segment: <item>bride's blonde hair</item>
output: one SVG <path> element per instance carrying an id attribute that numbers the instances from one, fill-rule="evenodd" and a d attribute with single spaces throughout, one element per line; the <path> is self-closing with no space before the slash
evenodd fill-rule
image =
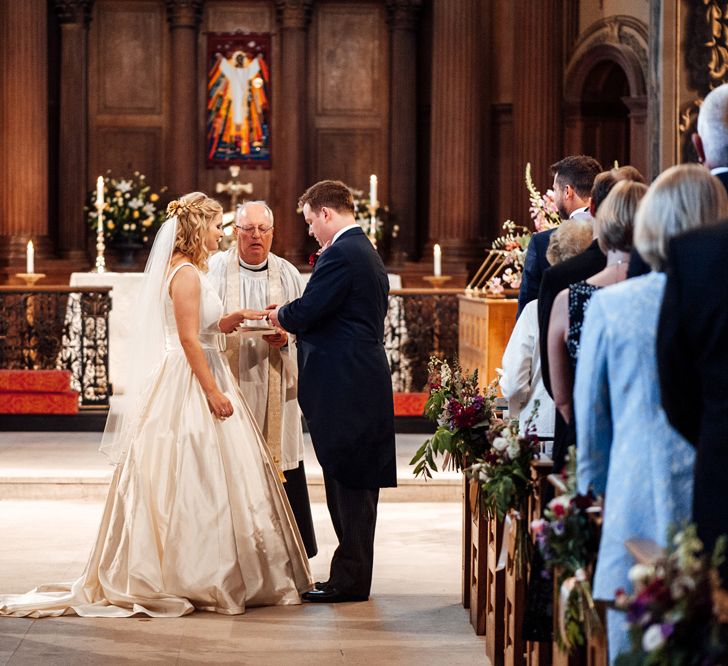
<path id="1" fill-rule="evenodd" d="M 188 256 L 193 264 L 201 270 L 206 271 L 208 251 L 205 246 L 205 236 L 210 222 L 218 215 L 222 215 L 223 210 L 220 203 L 201 192 L 191 192 L 169 203 L 167 207 L 167 217 L 176 216 L 178 221 L 174 251 L 180 252 Z"/>

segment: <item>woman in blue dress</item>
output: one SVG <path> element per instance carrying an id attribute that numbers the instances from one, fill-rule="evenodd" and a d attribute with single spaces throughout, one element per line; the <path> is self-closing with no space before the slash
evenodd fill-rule
<path id="1" fill-rule="evenodd" d="M 682 165 L 668 169 L 657 178 L 640 204 L 635 223 L 635 247 L 653 269 L 649 274 L 599 290 L 591 299 L 583 326 L 574 395 L 577 430 L 577 475 L 579 492 L 591 490 L 605 498 L 602 531 L 594 581 L 594 598 L 613 602 L 617 588 L 630 589 L 628 573 L 634 562 L 624 545 L 627 538 L 651 539 L 664 547 L 670 527 L 690 520 L 692 500 L 694 449 L 669 424 L 660 402 L 655 346 L 658 319 L 665 283 L 664 267 L 669 239 L 685 231 L 714 223 L 728 216 L 728 197 L 720 181 L 699 165 Z M 610 664 L 630 646 L 624 613 L 609 609 L 607 615 Z"/>

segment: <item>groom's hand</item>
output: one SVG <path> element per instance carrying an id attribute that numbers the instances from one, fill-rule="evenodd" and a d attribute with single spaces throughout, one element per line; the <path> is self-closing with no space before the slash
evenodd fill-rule
<path id="1" fill-rule="evenodd" d="M 282 330 L 282 327 L 279 322 L 278 317 L 278 313 L 280 306 L 275 304 L 271 304 L 266 307 L 268 321 L 274 326 Z"/>
<path id="2" fill-rule="evenodd" d="M 279 349 L 286 345 L 288 341 L 288 336 L 286 332 L 280 329 L 277 333 L 269 335 L 264 335 L 263 338 L 272 348 Z"/>

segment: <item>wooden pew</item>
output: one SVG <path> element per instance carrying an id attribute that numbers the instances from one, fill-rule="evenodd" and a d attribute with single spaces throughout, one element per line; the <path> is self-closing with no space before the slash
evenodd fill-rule
<path id="1" fill-rule="evenodd" d="M 535 491 L 529 501 L 528 516 L 529 531 L 532 521 L 542 517 L 544 505 L 546 489 L 549 485 L 548 478 L 553 466 L 553 461 L 546 458 L 533 461 L 531 468 L 531 475 L 535 485 Z M 536 641 L 526 641 L 524 646 L 525 652 L 525 665 L 530 666 L 551 666 L 552 650 L 550 644 Z M 536 547 L 534 542 L 533 547 Z"/>
<path id="2" fill-rule="evenodd" d="M 554 638 L 552 644 L 552 662 L 553 666 L 583 666 L 586 662 L 586 650 L 582 648 L 569 652 L 562 649 L 555 638 L 558 634 L 558 611 L 560 604 L 560 590 L 557 582 L 560 576 L 559 570 L 554 570 L 554 581 L 553 606 L 553 628 Z M 554 488 L 556 496 L 566 493 L 567 489 L 563 481 L 559 476 L 551 474 L 547 477 L 549 482 Z"/>

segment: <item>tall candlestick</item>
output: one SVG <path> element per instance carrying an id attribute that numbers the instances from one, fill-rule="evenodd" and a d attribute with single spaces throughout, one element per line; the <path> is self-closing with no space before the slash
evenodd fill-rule
<path id="1" fill-rule="evenodd" d="M 378 183 L 376 175 L 372 174 L 370 177 L 370 202 L 372 206 L 376 209 L 377 199 L 377 183 Z"/>
<path id="2" fill-rule="evenodd" d="M 104 207 L 104 180 L 102 176 L 97 177 L 96 190 L 96 206 L 98 215 L 97 220 L 97 233 L 101 233 L 103 231 L 102 222 L 102 211 Z"/>
<path id="3" fill-rule="evenodd" d="M 26 273 L 30 274 L 34 274 L 34 247 L 32 241 L 28 241 L 26 251 Z"/>
<path id="4" fill-rule="evenodd" d="M 439 277 L 441 276 L 441 259 L 442 255 L 441 248 L 439 244 L 435 244 L 433 249 L 434 269 L 434 276 Z"/>

